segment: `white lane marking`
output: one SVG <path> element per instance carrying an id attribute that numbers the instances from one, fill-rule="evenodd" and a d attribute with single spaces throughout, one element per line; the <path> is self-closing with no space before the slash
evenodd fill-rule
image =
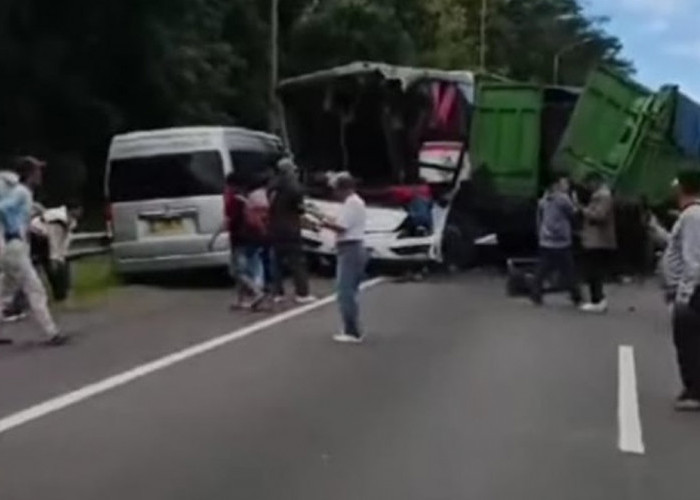
<path id="1" fill-rule="evenodd" d="M 198 356 L 292 319 L 325 306 L 335 301 L 336 295 L 330 295 L 316 302 L 281 313 L 237 330 L 171 354 L 63 395 L 54 398 L 29 408 L 0 419 L 0 434 L 4 433 L 28 423 L 117 388 L 194 357 Z M 376 286 L 384 282 L 383 277 L 363 283 L 361 288 L 365 290 Z"/>
<path id="2" fill-rule="evenodd" d="M 645 448 L 643 440 L 638 398 L 637 383 L 635 366 L 634 349 L 630 346 L 619 346 L 618 373 L 618 447 L 623 453 L 638 454 L 645 454 Z"/>

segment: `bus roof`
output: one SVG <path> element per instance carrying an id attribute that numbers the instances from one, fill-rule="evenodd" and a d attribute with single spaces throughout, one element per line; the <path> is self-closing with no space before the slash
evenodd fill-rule
<path id="1" fill-rule="evenodd" d="M 350 64 L 286 79 L 280 83 L 279 90 L 284 90 L 292 87 L 315 84 L 341 77 L 368 74 L 377 74 L 387 79 L 400 81 L 404 88 L 421 79 L 435 79 L 473 85 L 476 74 L 471 71 L 450 71 L 426 68 L 405 67 L 373 62 L 355 62 Z"/>

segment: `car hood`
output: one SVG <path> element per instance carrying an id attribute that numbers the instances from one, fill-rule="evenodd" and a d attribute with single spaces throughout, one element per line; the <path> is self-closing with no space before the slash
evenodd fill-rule
<path id="1" fill-rule="evenodd" d="M 392 232 L 396 231 L 406 218 L 407 214 L 405 210 L 401 208 L 378 207 L 369 205 L 367 208 L 367 218 L 366 233 Z M 342 203 L 316 199 L 309 199 L 308 202 L 316 207 L 324 214 L 330 217 L 338 217 Z"/>

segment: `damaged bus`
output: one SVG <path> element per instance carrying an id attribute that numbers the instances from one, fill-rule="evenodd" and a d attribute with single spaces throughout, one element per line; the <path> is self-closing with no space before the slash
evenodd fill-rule
<path id="1" fill-rule="evenodd" d="M 349 171 L 358 179 L 361 193 L 368 205 L 367 247 L 373 260 L 405 264 L 439 263 L 461 267 L 471 264 L 475 255 L 475 245 L 488 237 L 468 211 L 471 198 L 468 187 L 471 171 L 469 159 L 469 135 L 476 76 L 473 72 L 431 70 L 362 62 L 285 80 L 280 85 L 278 91 L 282 107 L 283 136 L 299 167 L 311 202 L 315 209 L 332 216 L 340 206 L 333 199 L 327 181 L 332 172 Z M 303 239 L 309 254 L 323 258 L 333 258 L 335 242 L 331 233 L 306 231 Z"/>

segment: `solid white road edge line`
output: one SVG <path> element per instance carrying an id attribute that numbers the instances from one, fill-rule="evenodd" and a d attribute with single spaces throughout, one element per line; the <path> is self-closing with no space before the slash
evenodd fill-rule
<path id="1" fill-rule="evenodd" d="M 643 441 L 639 407 L 635 364 L 634 349 L 630 346 L 619 346 L 618 373 L 618 447 L 623 453 L 636 454 L 645 454 L 645 447 Z"/>
<path id="2" fill-rule="evenodd" d="M 225 345 L 262 331 L 325 306 L 335 301 L 336 295 L 330 295 L 310 304 L 298 307 L 252 324 L 232 332 L 192 346 L 150 362 L 68 393 L 51 399 L 29 408 L 0 419 L 0 434 L 4 433 L 28 423 L 82 402 L 93 397 L 107 392 L 189 359 L 219 348 Z M 382 277 L 362 283 L 362 291 L 374 287 L 384 282 Z"/>

